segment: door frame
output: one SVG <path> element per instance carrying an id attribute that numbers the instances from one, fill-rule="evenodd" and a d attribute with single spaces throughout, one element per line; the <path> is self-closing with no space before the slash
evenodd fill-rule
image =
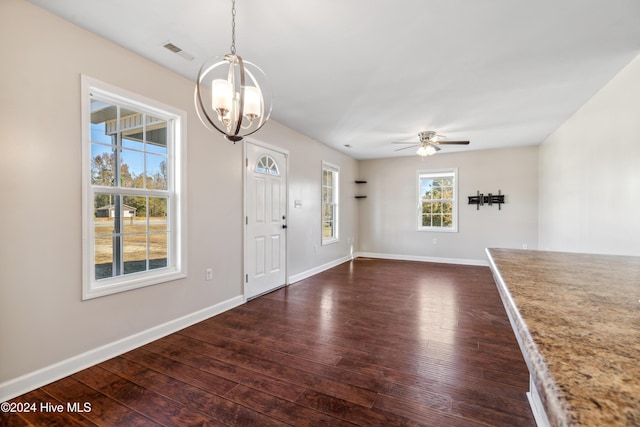
<path id="1" fill-rule="evenodd" d="M 285 207 L 286 223 L 288 226 L 290 222 L 289 209 L 289 150 L 251 138 L 244 138 L 242 162 L 243 170 L 243 215 L 245 218 L 242 225 L 242 242 L 243 262 L 241 282 L 242 284 L 242 296 L 245 303 L 247 300 L 246 292 L 247 274 L 247 225 L 246 219 L 248 215 L 247 208 L 247 164 L 248 160 L 247 153 L 247 142 L 265 149 L 276 152 L 285 156 L 285 163 L 284 167 L 286 172 L 284 183 L 285 187 Z M 288 272 L 289 270 L 288 243 L 289 227 L 284 232 L 284 244 L 285 248 L 284 259 L 285 267 L 284 265 L 285 281 L 283 287 L 290 285 Z"/>

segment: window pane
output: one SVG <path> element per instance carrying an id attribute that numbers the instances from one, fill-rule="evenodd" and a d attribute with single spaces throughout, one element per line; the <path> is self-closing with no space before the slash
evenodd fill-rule
<path id="1" fill-rule="evenodd" d="M 114 122 L 117 116 L 117 107 L 107 102 L 94 99 L 92 99 L 90 104 L 91 116 L 90 120 L 91 122 L 91 142 L 101 142 L 107 144 L 111 144 L 114 132 L 111 127 L 107 126 L 108 121 Z"/>
<path id="2" fill-rule="evenodd" d="M 168 199 L 164 198 L 150 197 L 148 200 L 149 223 L 150 231 L 167 231 L 167 207 Z"/>
<path id="3" fill-rule="evenodd" d="M 453 188 L 451 187 L 443 187 L 443 199 L 453 199 Z"/>
<path id="4" fill-rule="evenodd" d="M 452 202 L 445 202 L 443 203 L 442 204 L 442 211 L 445 213 L 451 214 L 452 212 Z"/>
<path id="5" fill-rule="evenodd" d="M 164 232 L 154 233 L 149 234 L 149 268 L 152 269 L 167 267 L 168 251 L 168 247 L 167 243 L 168 239 L 168 233 Z M 151 228 L 153 229 L 153 224 Z"/>
<path id="6" fill-rule="evenodd" d="M 452 227 L 453 223 L 453 221 L 452 214 L 445 214 L 442 221 L 443 221 L 442 225 L 445 227 Z"/>
<path id="7" fill-rule="evenodd" d="M 165 155 L 167 154 L 167 123 L 165 120 L 152 116 L 146 115 L 146 152 L 155 153 Z"/>
<path id="8" fill-rule="evenodd" d="M 323 190 L 323 201 L 326 203 L 331 203 L 333 200 L 333 191 L 331 187 L 324 187 Z"/>
<path id="9" fill-rule="evenodd" d="M 432 222 L 432 215 L 428 214 L 422 216 L 422 226 L 426 227 L 430 227 Z"/>
<path id="10" fill-rule="evenodd" d="M 144 154 L 140 152 L 124 149 L 121 151 L 120 184 L 122 187 L 135 188 L 144 188 L 144 177 L 143 173 L 144 169 Z"/>
<path id="11" fill-rule="evenodd" d="M 422 205 L 422 212 L 425 213 L 431 213 L 432 211 L 432 204 L 427 202 L 423 202 Z"/>
<path id="12" fill-rule="evenodd" d="M 325 204 L 323 207 L 323 221 L 333 221 L 333 213 L 334 215 L 333 205 L 329 204 Z"/>
<path id="13" fill-rule="evenodd" d="M 109 194 L 96 193 L 94 196 L 94 210 L 95 234 L 108 234 L 113 233 L 115 213 L 114 211 L 115 195 Z"/>
<path id="14" fill-rule="evenodd" d="M 124 233 L 147 233 L 147 228 L 146 214 L 147 210 L 147 198 L 143 196 L 123 196 L 122 215 Z"/>
<path id="15" fill-rule="evenodd" d="M 115 212 L 115 206 L 118 196 L 107 194 L 94 194 L 94 255 L 95 279 L 97 280 L 111 277 L 115 274 L 113 270 L 113 250 L 117 237 L 115 228 L 117 224 Z"/>
<path id="16" fill-rule="evenodd" d="M 108 146 L 96 144 L 91 144 L 91 185 L 108 186 L 114 186 L 114 176 L 113 172 L 114 164 L 114 158 L 112 146 Z"/>
<path id="17" fill-rule="evenodd" d="M 432 198 L 435 199 L 441 199 L 442 197 L 442 187 L 434 185 L 432 188 Z"/>
<path id="18" fill-rule="evenodd" d="M 143 151 L 144 147 L 142 140 L 139 140 L 132 138 L 139 135 L 131 135 L 124 132 L 123 133 L 122 140 L 122 144 L 123 148 L 130 149 L 138 151 Z M 139 136 L 143 136 L 140 132 Z"/>
<path id="19" fill-rule="evenodd" d="M 323 184 L 327 186 L 333 186 L 333 172 L 330 170 L 324 169 L 323 172 Z"/>
<path id="20" fill-rule="evenodd" d="M 333 231 L 333 223 L 331 222 L 323 222 L 323 232 L 322 237 L 325 238 L 329 238 L 334 236 Z"/>
<path id="21" fill-rule="evenodd" d="M 440 215 L 433 215 L 432 220 L 432 226 L 437 227 L 443 226 L 442 225 L 442 216 Z"/>
<path id="22" fill-rule="evenodd" d="M 113 277 L 113 236 L 107 237 L 96 237 L 94 241 L 94 251 L 95 279 L 98 280 L 106 278 Z"/>
<path id="23" fill-rule="evenodd" d="M 127 235 L 123 236 L 124 248 L 124 274 L 128 274 L 147 270 L 146 264 L 147 254 L 146 248 L 147 248 L 147 234 L 141 234 L 139 235 Z"/>
<path id="24" fill-rule="evenodd" d="M 151 154 L 147 154 L 146 157 L 147 179 L 147 188 L 161 190 L 167 190 L 167 160 L 165 156 Z"/>

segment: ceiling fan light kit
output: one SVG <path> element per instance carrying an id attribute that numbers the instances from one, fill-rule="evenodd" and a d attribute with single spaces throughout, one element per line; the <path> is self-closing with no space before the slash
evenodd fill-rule
<path id="1" fill-rule="evenodd" d="M 423 131 L 418 133 L 419 141 L 418 143 L 408 142 L 394 142 L 394 144 L 411 144 L 410 146 L 394 150 L 399 151 L 418 146 L 416 154 L 423 157 L 431 156 L 441 150 L 440 145 L 468 145 L 470 141 L 452 141 L 442 140 L 443 136 L 441 135 L 437 135 L 435 131 Z"/>
<path id="2" fill-rule="evenodd" d="M 201 67 L 198 76 L 194 96 L 194 102 L 198 116 L 203 124 L 210 129 L 222 133 L 227 140 L 234 143 L 240 141 L 245 137 L 258 131 L 269 119 L 272 109 L 273 98 L 270 86 L 265 74 L 259 67 L 236 54 L 235 39 L 235 0 L 232 0 L 232 36 L 231 53 L 221 57 L 214 57 L 205 61 Z"/>
<path id="3" fill-rule="evenodd" d="M 435 147 L 431 145 L 425 144 L 424 144 L 420 146 L 416 152 L 416 154 L 417 154 L 424 157 L 432 155 L 436 153 L 437 151 Z"/>

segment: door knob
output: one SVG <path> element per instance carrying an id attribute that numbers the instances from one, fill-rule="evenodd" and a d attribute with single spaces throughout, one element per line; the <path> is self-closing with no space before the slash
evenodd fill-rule
<path id="1" fill-rule="evenodd" d="M 287 225 L 283 224 L 282 227 L 284 229 L 288 228 L 287 227 Z"/>

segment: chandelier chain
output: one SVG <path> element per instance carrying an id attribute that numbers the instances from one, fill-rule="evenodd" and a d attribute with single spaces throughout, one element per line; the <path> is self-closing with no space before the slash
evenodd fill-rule
<path id="1" fill-rule="evenodd" d="M 236 54 L 236 50 L 235 43 L 236 42 L 235 37 L 235 30 L 236 24 L 235 19 L 236 15 L 235 0 L 232 0 L 232 39 L 231 50 L 231 54 L 234 55 Z"/>

